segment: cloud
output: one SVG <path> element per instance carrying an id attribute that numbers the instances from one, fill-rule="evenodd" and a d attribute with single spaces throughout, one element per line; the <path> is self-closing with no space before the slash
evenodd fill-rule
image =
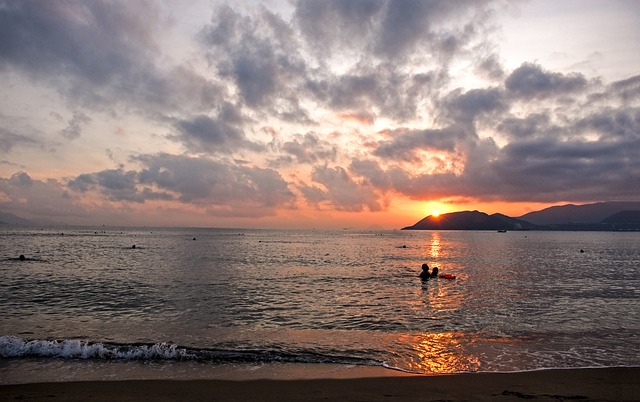
<path id="1" fill-rule="evenodd" d="M 320 54 L 339 54 L 343 53 L 360 54 L 364 57 L 371 56 L 390 61 L 420 52 L 439 59 L 452 53 L 464 46 L 479 30 L 475 28 L 483 23 L 479 16 L 485 14 L 488 2 L 472 1 L 455 1 L 443 2 L 431 1 L 335 0 L 318 2 L 309 0 L 295 2 L 294 20 L 311 49 Z"/>
<path id="2" fill-rule="evenodd" d="M 480 76 L 493 81 L 500 81 L 504 78 L 505 72 L 503 67 L 496 54 L 490 54 L 479 61 L 476 65 L 475 70 Z"/>
<path id="3" fill-rule="evenodd" d="M 140 171 L 126 171 L 121 168 L 80 175 L 68 182 L 69 188 L 80 193 L 98 191 L 112 201 L 120 201 L 140 203 L 157 200 L 174 201 L 198 205 L 213 215 L 230 216 L 267 216 L 275 214 L 276 208 L 292 208 L 295 197 L 282 177 L 275 170 L 227 164 L 204 158 L 195 158 L 163 154 L 138 156 L 133 159 L 144 166 Z"/>
<path id="4" fill-rule="evenodd" d="M 216 68 L 219 75 L 228 82 L 233 83 L 244 105 L 254 109 L 263 108 L 281 116 L 305 114 L 299 110 L 296 92 L 292 90 L 305 74 L 305 64 L 298 50 L 294 35 L 289 26 L 282 18 L 263 8 L 251 15 L 243 15 L 226 5 L 221 5 L 215 9 L 212 17 L 211 24 L 203 29 L 200 36 L 207 52 L 209 60 Z"/>
<path id="5" fill-rule="evenodd" d="M 455 153 L 458 149 L 459 145 L 463 144 L 466 139 L 471 133 L 465 128 L 461 126 L 453 126 L 441 129 L 435 129 L 413 130 L 403 129 L 391 130 L 385 133 L 387 137 L 393 138 L 386 141 L 381 141 L 373 151 L 373 155 L 386 159 L 401 161 L 420 163 L 422 159 L 415 154 L 419 151 L 441 151 L 451 153 Z"/>
<path id="6" fill-rule="evenodd" d="M 0 127 L 0 154 L 5 154 L 10 152 L 14 147 L 19 146 L 31 147 L 39 144 L 36 140 L 29 136 L 17 133 L 5 127 Z"/>
<path id="7" fill-rule="evenodd" d="M 81 112 L 74 112 L 72 119 L 68 121 L 68 126 L 61 131 L 62 136 L 70 140 L 78 138 L 81 134 L 83 126 L 91 122 L 91 118 L 85 114 Z"/>
<path id="8" fill-rule="evenodd" d="M 230 83 L 239 103 L 262 116 L 275 116 L 288 122 L 311 123 L 313 112 L 309 107 L 311 102 L 341 114 L 356 112 L 367 114 L 373 122 L 378 115 L 399 121 L 417 117 L 419 104 L 430 102 L 434 95 L 448 80 L 446 63 L 457 51 L 474 41 L 485 41 L 483 34 L 489 18 L 482 18 L 490 7 L 486 2 L 437 2 L 409 1 L 403 2 L 368 0 L 346 1 L 338 0 L 325 2 L 297 1 L 291 23 L 263 8 L 258 8 L 249 13 L 242 13 L 227 5 L 216 7 L 210 24 L 200 32 L 201 42 L 209 60 L 220 80 Z M 411 62 L 400 60 L 400 54 L 409 57 Z"/>
<path id="9" fill-rule="evenodd" d="M 309 133 L 302 135 L 297 135 L 289 141 L 286 141 L 280 146 L 284 154 L 276 160 L 276 164 L 288 163 L 305 164 L 314 164 L 321 161 L 335 161 L 338 153 L 337 146 L 333 143 L 326 140 L 320 139 L 318 135 L 314 133 Z"/>
<path id="10" fill-rule="evenodd" d="M 304 195 L 307 201 L 319 207 L 324 201 L 328 202 L 331 208 L 341 211 L 345 211 L 358 212 L 364 210 L 365 206 L 369 211 L 378 211 L 382 210 L 382 206 L 378 200 L 378 196 L 370 186 L 365 185 L 355 182 L 345 169 L 341 167 L 316 166 L 312 174 L 312 180 L 322 185 L 322 187 L 311 185 L 300 185 L 300 190 Z"/>
<path id="11" fill-rule="evenodd" d="M 356 159 L 351 162 L 349 169 L 350 171 L 359 176 L 365 178 L 367 184 L 369 184 L 385 192 L 392 188 L 392 183 L 388 173 L 384 171 L 376 161 L 370 160 L 362 160 Z"/>
<path id="12" fill-rule="evenodd" d="M 536 136 L 542 136 L 548 134 L 551 127 L 551 118 L 547 112 L 541 113 L 533 113 L 525 117 L 507 117 L 498 123 L 497 130 L 512 140 L 517 141 L 520 139 L 528 138 Z"/>
<path id="13" fill-rule="evenodd" d="M 106 1 L 74 2 L 23 1 L 5 3 L 0 10 L 0 34 L 3 38 L 0 52 L 3 56 L 0 60 L 0 67 L 17 69 L 34 79 L 47 82 L 71 92 L 78 94 L 77 88 L 87 83 L 100 87 L 121 84 L 123 79 L 132 80 L 141 66 L 141 61 L 153 56 L 158 50 L 152 30 L 157 26 L 152 22 L 158 14 L 150 2 L 120 3 L 116 5 Z"/>
<path id="14" fill-rule="evenodd" d="M 490 114 L 494 112 L 500 112 L 507 109 L 507 105 L 504 99 L 504 96 L 501 90 L 497 88 L 489 88 L 487 89 L 473 89 L 463 93 L 460 89 L 454 90 L 445 97 L 443 107 L 451 120 L 455 122 L 464 122 L 468 124 L 472 123 L 479 114 Z"/>
<path id="15" fill-rule="evenodd" d="M 253 215 L 257 211 L 251 211 L 247 208 L 254 208 L 265 216 L 274 214 L 276 208 L 290 208 L 296 197 L 288 188 L 287 184 L 276 170 L 227 164 L 203 158 L 193 158 L 163 154 L 138 156 L 134 159 L 145 166 L 139 173 L 140 184 L 149 185 L 176 195 L 181 202 L 193 202 L 205 206 L 209 203 L 213 211 L 220 206 L 225 206 L 225 213 L 241 216 L 249 213 Z"/>
<path id="16" fill-rule="evenodd" d="M 90 218 L 90 214 L 83 213 L 83 209 L 70 198 L 63 184 L 55 180 L 42 181 L 31 178 L 27 172 L 21 171 L 14 174 L 9 178 L 0 178 L 0 206 L 3 211 L 10 211 L 16 215 L 30 219 L 49 221 L 55 221 L 57 217 L 63 217 L 68 222 L 72 222 L 74 217 L 79 217 L 86 220 Z"/>
<path id="17" fill-rule="evenodd" d="M 2 180 L 4 199 L 17 209 L 26 196 L 35 212 L 49 208 L 37 205 L 52 196 L 67 216 L 90 215 L 88 211 L 183 209 L 220 217 L 272 217 L 281 209 L 300 208 L 305 201 L 323 211 L 382 211 L 394 197 L 418 199 L 455 198 L 524 201 L 587 201 L 631 197 L 639 192 L 640 75 L 607 84 L 603 78 L 552 69 L 543 63 L 519 60 L 510 71 L 492 34 L 495 13 L 510 5 L 502 1 L 302 0 L 279 4 L 288 11 L 279 15 L 264 6 L 217 5 L 210 9 L 212 19 L 194 23 L 168 14 L 179 6 L 145 0 L 134 2 L 104 0 L 52 2 L 33 0 L 1 3 L 0 10 L 0 72 L 7 92 L 21 96 L 14 105 L 8 97 L 0 121 L 0 153 L 4 167 L 19 166 L 26 171 Z M 26 170 L 45 165 L 30 161 L 38 151 L 63 155 L 92 147 L 117 168 L 64 167 L 70 178 L 28 183 Z M 169 36 L 187 30 L 197 36 L 179 38 L 180 50 Z"/>
<path id="18" fill-rule="evenodd" d="M 385 5 L 385 1 L 371 0 L 336 0 L 322 1 L 304 0 L 295 2 L 295 11 L 294 20 L 297 27 L 305 39 L 316 52 L 330 56 L 334 52 L 359 50 L 371 43 L 370 39 L 380 14 Z"/>
<path id="19" fill-rule="evenodd" d="M 467 90 L 455 89 L 442 98 L 438 106 L 443 118 L 439 121 L 450 124 L 439 129 L 395 129 L 381 132 L 383 138 L 374 145 L 372 154 L 376 159 L 354 161 L 349 168 L 378 191 L 399 194 L 415 199 L 430 199 L 463 197 L 472 200 L 503 200 L 517 202 L 591 201 L 615 199 L 634 199 L 640 191 L 640 104 L 629 96 L 639 85 L 634 77 L 602 87 L 598 81 L 588 82 L 581 76 L 561 74 L 544 70 L 538 66 L 525 64 L 506 77 L 504 86 Z M 420 168 L 437 161 L 436 155 L 441 152 L 442 167 L 428 169 Z M 525 94 L 530 98 L 523 109 L 521 96 Z M 561 95 L 565 100 L 557 102 L 549 98 Z M 489 130 L 492 136 L 481 135 L 482 130 Z M 523 78 L 523 71 L 531 72 L 531 76 Z"/>
<path id="20" fill-rule="evenodd" d="M 102 111 L 115 109 L 136 110 L 148 115 L 174 113 L 188 108 L 202 110 L 216 103 L 224 89 L 181 65 L 165 67 L 158 33 L 160 29 L 171 29 L 155 2 L 143 0 L 134 2 L 97 0 L 89 2 L 77 1 L 54 2 L 33 0 L 34 1 L 6 2 L 0 9 L 0 35 L 3 39 L 0 45 L 0 71 L 15 72 L 28 76 L 34 83 L 55 89 L 70 105 Z M 71 127 L 64 135 L 74 137 L 77 128 Z"/>
<path id="21" fill-rule="evenodd" d="M 506 89 L 515 96 L 521 98 L 544 98 L 550 96 L 569 94 L 585 89 L 587 85 L 587 80 L 583 75 L 578 73 L 564 74 L 544 71 L 541 66 L 531 63 L 524 63 L 510 74 L 505 83 Z"/>
<path id="22" fill-rule="evenodd" d="M 116 73 L 128 70 L 133 54 L 148 55 L 156 49 L 152 39 L 153 35 L 147 30 L 154 25 L 149 23 L 157 13 L 152 10 L 149 2 L 122 3 L 115 7 L 108 2 L 98 1 L 89 3 L 75 2 L 25 1 L 21 2 L 5 2 L 0 11 L 0 34 L 3 38 L 0 52 L 3 56 L 0 62 L 3 66 L 16 65 L 37 79 L 54 72 L 72 75 L 94 82 L 109 83 Z"/>
<path id="23" fill-rule="evenodd" d="M 610 91 L 617 97 L 623 101 L 626 102 L 637 100 L 640 96 L 640 75 L 636 75 L 627 79 L 615 82 L 610 85 Z"/>
<path id="24" fill-rule="evenodd" d="M 245 149 L 256 151 L 262 150 L 263 146 L 248 140 L 245 136 L 241 124 L 241 118 L 234 109 L 230 105 L 226 105 L 218 117 L 214 118 L 204 115 L 200 115 L 187 119 L 179 120 L 174 124 L 180 133 L 176 136 L 169 136 L 180 140 L 190 151 L 214 154 L 223 154 Z"/>
<path id="25" fill-rule="evenodd" d="M 78 192 L 85 193 L 94 190 L 98 191 L 108 199 L 112 201 L 118 201 L 142 203 L 148 200 L 157 199 L 171 199 L 172 197 L 167 194 L 161 196 L 157 193 L 152 191 L 148 188 L 141 189 L 138 185 L 138 173 L 134 171 L 126 171 L 122 168 L 105 170 L 95 173 L 82 174 L 71 180 L 67 184 L 70 189 Z"/>

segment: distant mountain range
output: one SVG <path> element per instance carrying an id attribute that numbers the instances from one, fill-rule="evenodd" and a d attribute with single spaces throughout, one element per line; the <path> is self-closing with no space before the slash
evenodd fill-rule
<path id="1" fill-rule="evenodd" d="M 30 225 L 34 225 L 34 223 L 26 219 L 17 216 L 11 213 L 0 212 L 0 225 L 24 225 L 28 226 Z"/>
<path id="2" fill-rule="evenodd" d="M 556 206 L 533 212 L 514 218 L 498 213 L 490 215 L 477 211 L 464 211 L 426 217 L 411 226 L 402 228 L 402 230 L 495 230 L 499 231 L 510 230 L 567 230 L 600 231 L 623 230 L 640 230 L 640 202 L 604 202 L 592 204 Z"/>

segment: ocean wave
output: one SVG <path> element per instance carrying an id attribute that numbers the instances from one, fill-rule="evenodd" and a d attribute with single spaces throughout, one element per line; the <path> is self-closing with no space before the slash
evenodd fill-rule
<path id="1" fill-rule="evenodd" d="M 330 353 L 321 353 L 309 350 L 293 350 L 287 351 L 279 348 L 260 350 L 202 349 L 181 346 L 165 342 L 149 344 L 136 343 L 132 344 L 125 344 L 94 342 L 76 339 L 54 340 L 29 340 L 10 335 L 0 336 L 0 357 L 7 358 L 49 357 L 67 359 L 126 360 L 149 361 L 153 360 L 180 361 L 194 361 L 212 363 L 273 363 L 277 362 L 290 363 L 326 363 L 377 366 L 384 364 L 371 359 Z"/>

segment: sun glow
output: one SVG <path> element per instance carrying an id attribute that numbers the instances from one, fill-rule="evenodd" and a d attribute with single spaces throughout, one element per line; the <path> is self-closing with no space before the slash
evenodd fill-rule
<path id="1" fill-rule="evenodd" d="M 434 217 L 438 217 L 440 215 L 440 211 L 436 209 L 432 211 L 431 216 Z"/>

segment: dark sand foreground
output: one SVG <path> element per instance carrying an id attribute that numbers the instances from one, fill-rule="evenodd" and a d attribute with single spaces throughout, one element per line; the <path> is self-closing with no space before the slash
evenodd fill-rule
<path id="1" fill-rule="evenodd" d="M 338 379 L 264 380 L 233 381 L 229 380 L 195 380 L 191 381 L 159 380 L 42 383 L 0 386 L 0 401 L 219 401 L 490 401 L 640 401 L 640 368 L 607 368 L 594 369 L 550 370 L 509 374 L 486 373 L 433 376 L 400 376 Z"/>

